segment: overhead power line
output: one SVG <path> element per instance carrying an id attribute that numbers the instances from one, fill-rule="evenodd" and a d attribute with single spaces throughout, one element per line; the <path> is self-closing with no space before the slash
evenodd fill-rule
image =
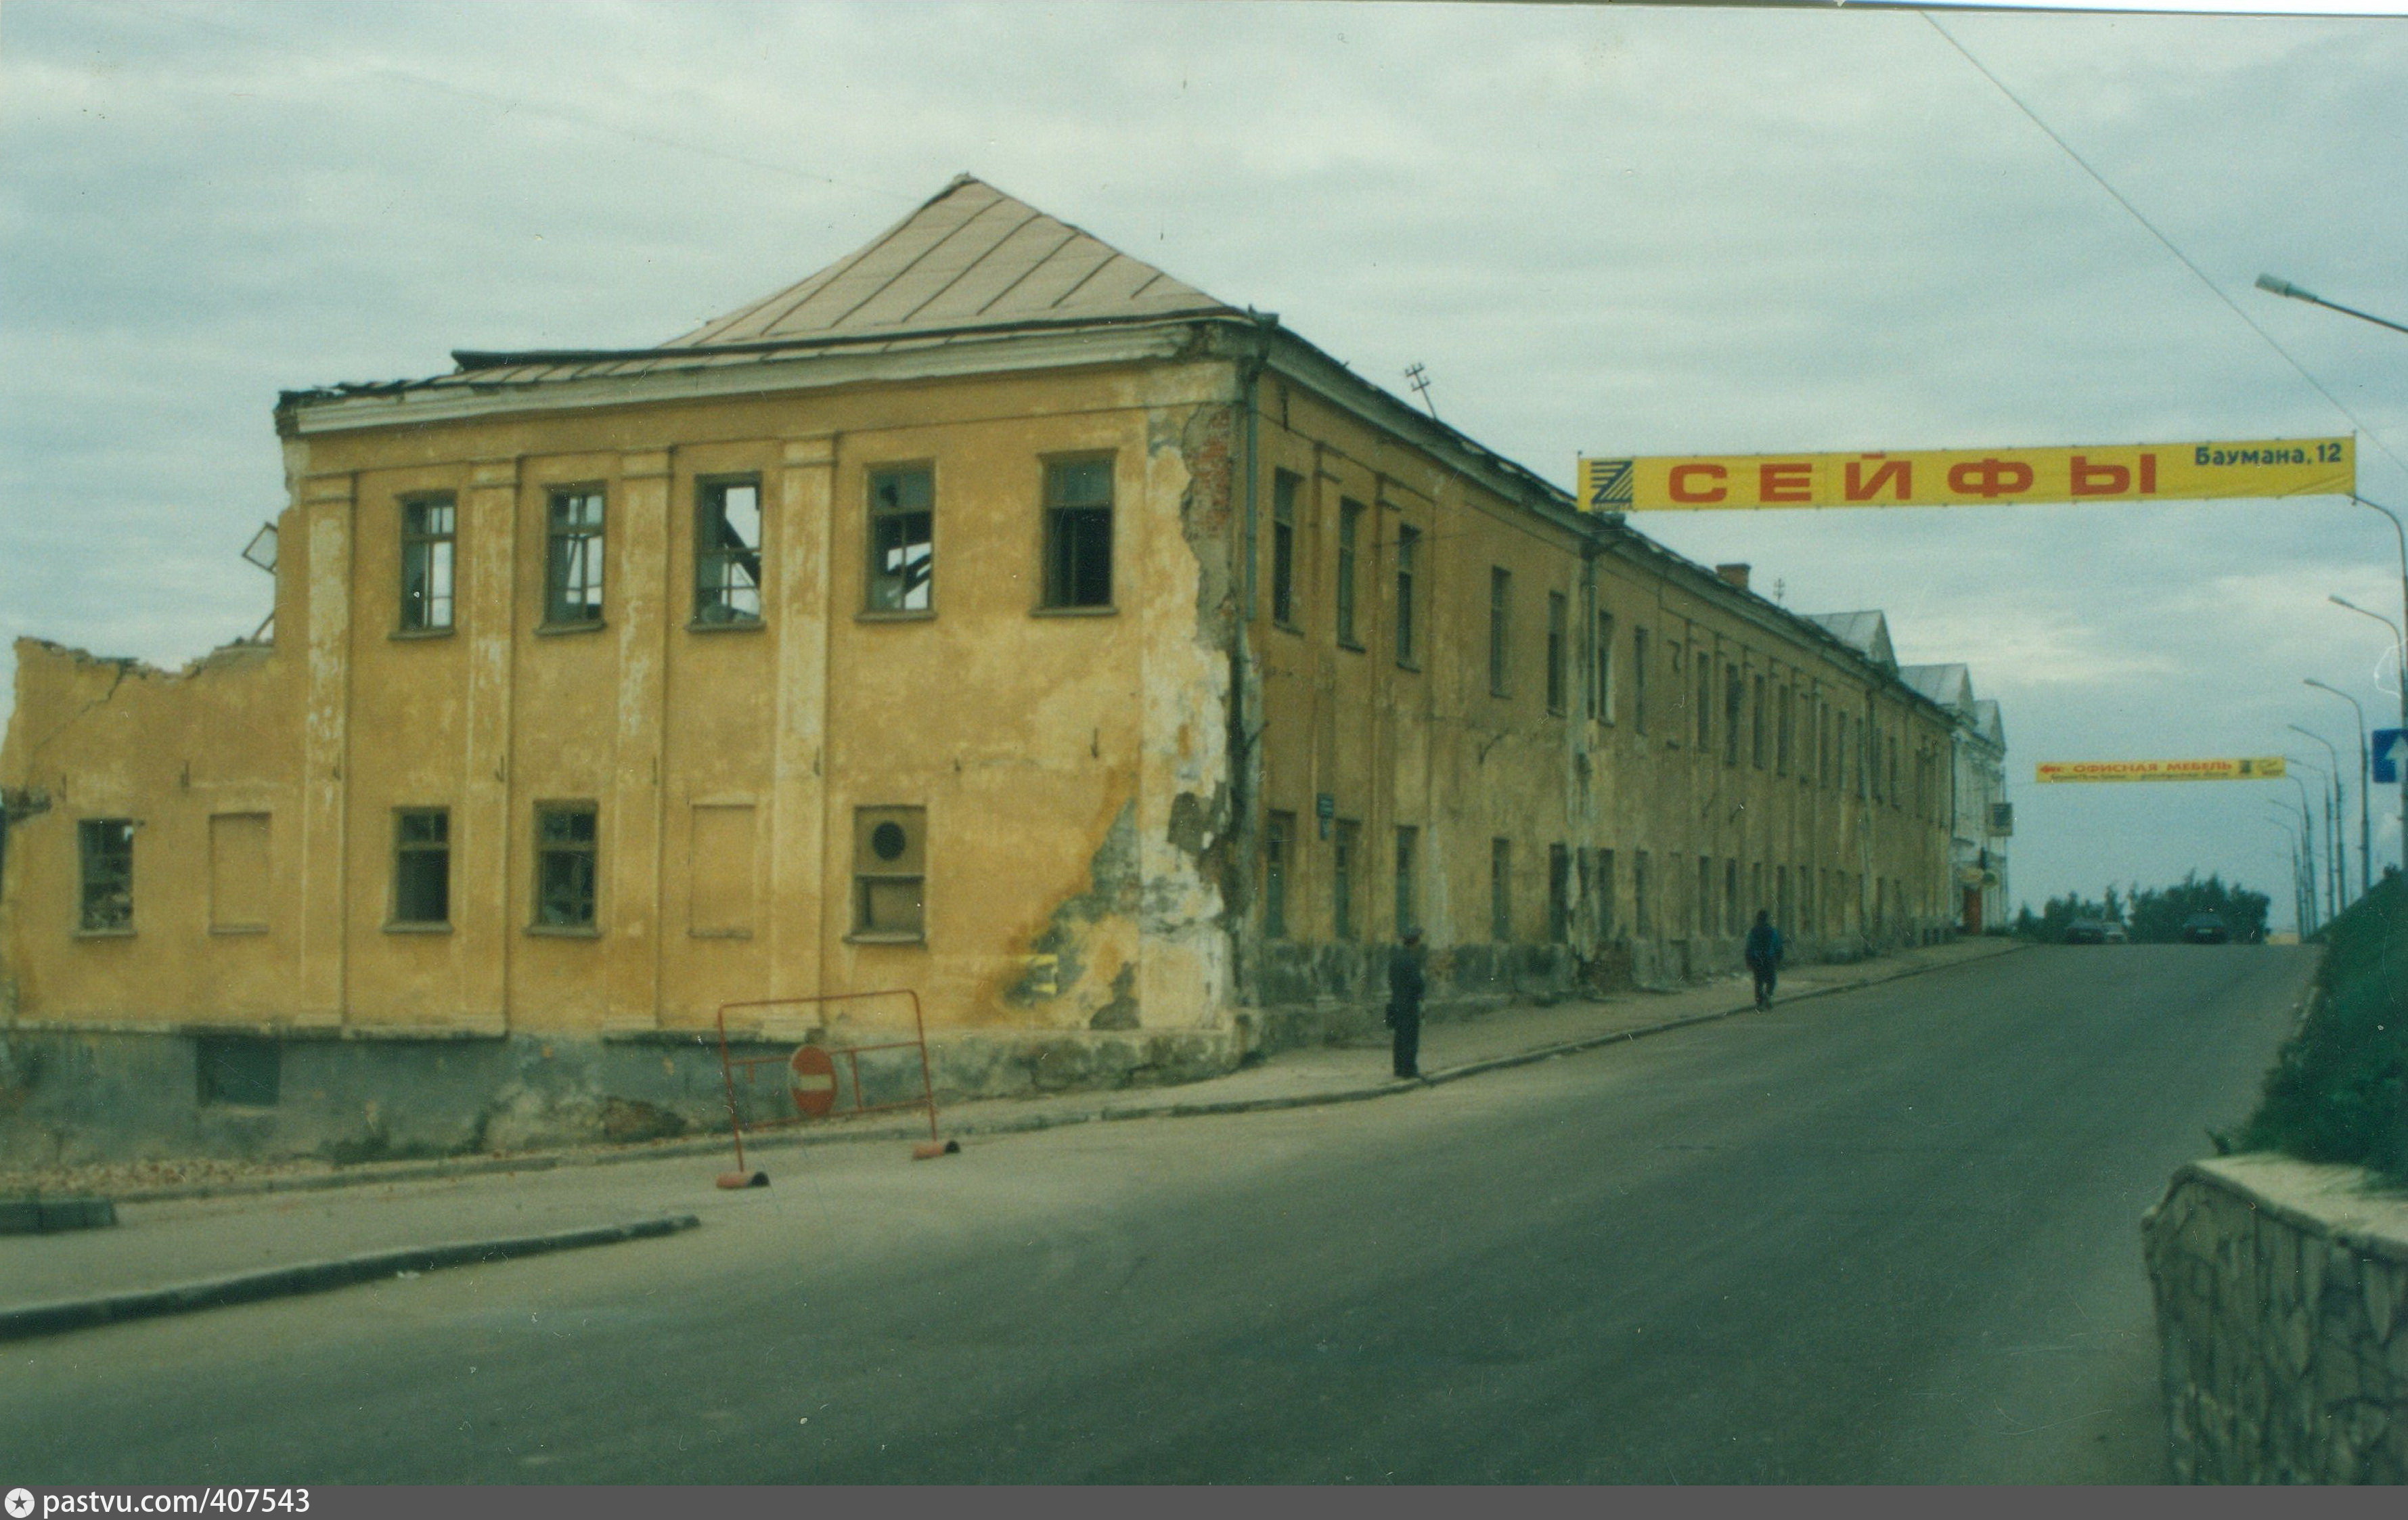
<path id="1" fill-rule="evenodd" d="M 2265 342 L 2360 433 L 2405 471 L 2408 464 L 2385 443 L 2380 434 L 2367 424 L 2259 324 L 2209 275 L 2010 87 L 1927 9 L 1919 14 L 1941 36 L 2059 148 L 2079 167 L 2203 284 L 2225 306 Z"/>

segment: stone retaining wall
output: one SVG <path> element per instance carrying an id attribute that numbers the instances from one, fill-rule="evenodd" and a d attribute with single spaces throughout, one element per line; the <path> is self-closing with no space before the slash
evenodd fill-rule
<path id="1" fill-rule="evenodd" d="M 2144 1253 L 2156 1299 L 2172 1480 L 2182 1483 L 2400 1484 L 2408 1480 L 2408 1194 L 2372 1192 L 2358 1169 L 2317 1166 L 2272 1156 L 2249 1154 L 2185 1166 L 2143 1222 Z"/>

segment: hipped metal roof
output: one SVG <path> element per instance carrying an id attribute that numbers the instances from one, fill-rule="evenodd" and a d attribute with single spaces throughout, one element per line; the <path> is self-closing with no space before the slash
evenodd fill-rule
<path id="1" fill-rule="evenodd" d="M 1247 314 L 966 173 L 864 248 L 796 282 L 649 351 L 454 351 L 462 372 L 423 383 L 522 383 L 767 361 L 820 347 L 874 351 L 994 337 L 1008 332 Z"/>

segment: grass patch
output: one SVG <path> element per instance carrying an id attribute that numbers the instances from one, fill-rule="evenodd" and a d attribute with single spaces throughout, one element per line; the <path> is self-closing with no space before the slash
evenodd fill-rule
<path id="1" fill-rule="evenodd" d="M 2285 1042 L 2265 1082 L 2259 1104 L 2233 1141 L 2240 1150 L 2277 1151 L 2307 1161 L 2360 1165 L 2392 1186 L 2408 1186 L 2408 880 L 2393 873 L 2318 934 L 2328 950 L 2316 982 L 2320 995 L 2309 1019 Z"/>

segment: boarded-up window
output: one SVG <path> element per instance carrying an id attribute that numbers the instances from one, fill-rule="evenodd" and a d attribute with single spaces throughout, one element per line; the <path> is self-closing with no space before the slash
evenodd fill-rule
<path id="1" fill-rule="evenodd" d="M 924 938 L 925 810 L 910 806 L 856 809 L 853 848 L 855 936 L 874 939 L 918 939 Z"/>
<path id="2" fill-rule="evenodd" d="M 262 931 L 267 927 L 269 895 L 269 814 L 263 812 L 218 814 L 209 817 L 209 927 L 214 931 Z"/>
<path id="3" fill-rule="evenodd" d="M 752 933 L 756 910 L 755 810 L 752 804 L 697 804 L 693 808 L 689 862 L 690 933 L 695 936 L 742 938 Z"/>

